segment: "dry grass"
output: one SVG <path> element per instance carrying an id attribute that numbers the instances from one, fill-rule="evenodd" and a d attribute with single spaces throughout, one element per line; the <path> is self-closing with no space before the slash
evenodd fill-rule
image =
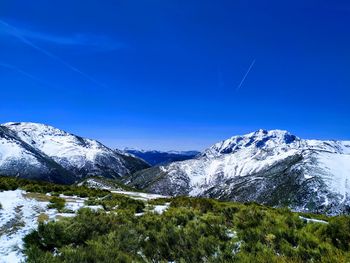
<path id="1" fill-rule="evenodd" d="M 23 195 L 25 198 L 34 199 L 40 202 L 48 202 L 50 201 L 52 197 L 45 194 L 39 193 L 34 193 L 31 192 L 27 193 L 23 194 Z"/>
<path id="2" fill-rule="evenodd" d="M 38 217 L 37 219 L 38 223 L 42 223 L 48 221 L 49 220 L 49 216 L 47 214 L 43 213 L 41 213 Z"/>

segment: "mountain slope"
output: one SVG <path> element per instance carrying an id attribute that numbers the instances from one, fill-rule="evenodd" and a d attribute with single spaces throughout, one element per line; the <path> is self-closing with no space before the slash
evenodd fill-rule
<path id="1" fill-rule="evenodd" d="M 20 139 L 16 133 L 4 126 L 0 126 L 0 174 L 25 178 L 30 179 L 40 179 L 44 178 L 48 181 L 63 183 L 74 183 L 74 175 L 69 171 L 65 169 L 48 156 L 38 151 L 33 147 Z"/>
<path id="2" fill-rule="evenodd" d="M 127 156 L 108 148 L 97 141 L 80 137 L 47 125 L 35 123 L 7 123 L 0 126 L 0 174 L 16 176 L 26 178 L 33 178 L 62 183 L 71 183 L 81 178 L 88 176 L 101 176 L 111 178 L 120 177 L 148 167 L 148 165 L 140 159 Z"/>
<path id="3" fill-rule="evenodd" d="M 126 148 L 124 151 L 128 153 L 138 157 L 144 160 L 152 166 L 159 165 L 164 165 L 173 162 L 178 161 L 182 161 L 190 159 L 192 159 L 197 155 L 200 153 L 196 151 L 168 151 L 170 152 L 157 151 L 153 150 L 153 151 L 138 150 L 134 149 L 130 149 Z"/>
<path id="4" fill-rule="evenodd" d="M 211 197 L 226 200 L 231 200 L 244 202 L 252 201 L 275 206 L 283 206 L 287 205 L 295 209 L 305 211 L 322 212 L 333 214 L 349 211 L 350 203 L 350 142 L 332 141 L 303 140 L 285 131 L 276 130 L 270 131 L 261 130 L 242 136 L 235 136 L 227 140 L 218 143 L 207 149 L 196 159 L 174 163 L 137 172 L 132 178 L 127 178 L 130 185 L 156 193 L 168 195 L 186 195 Z"/>

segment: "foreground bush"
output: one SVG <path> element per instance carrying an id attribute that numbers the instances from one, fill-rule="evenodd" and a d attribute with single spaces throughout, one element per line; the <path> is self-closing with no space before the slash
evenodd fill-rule
<path id="1" fill-rule="evenodd" d="M 329 224 L 307 223 L 299 218 L 298 213 L 293 213 L 286 209 L 275 209 L 253 204 L 240 204 L 204 199 L 182 197 L 166 200 L 171 202 L 170 208 L 161 215 L 147 213 L 142 216 L 135 216 L 135 207 L 126 205 L 116 213 L 100 211 L 94 212 L 87 209 L 81 209 L 75 218 L 67 218 L 59 221 L 40 224 L 38 230 L 33 232 L 25 238 L 25 251 L 29 262 L 138 262 L 348 262 L 350 258 L 349 248 L 350 238 L 350 218 L 346 216 L 327 218 Z M 111 197 L 107 202 L 112 208 L 115 197 Z M 161 201 L 151 201 L 156 204 Z"/>
<path id="2" fill-rule="evenodd" d="M 68 195 L 76 195 L 80 197 L 101 197 L 106 196 L 110 192 L 106 190 L 92 189 L 85 186 L 61 185 L 40 181 L 21 179 L 13 177 L 0 176 L 0 190 L 11 190 L 22 189 L 28 192 L 42 193 L 46 194 L 47 193 L 52 193 L 52 195 L 57 195 L 61 194 Z"/>
<path id="3" fill-rule="evenodd" d="M 145 207 L 145 203 L 143 201 L 134 199 L 131 198 L 120 194 L 109 194 L 101 198 L 89 198 L 89 200 L 85 203 L 88 205 L 100 205 L 107 211 L 118 210 L 120 213 L 120 210 L 125 210 L 134 213 L 142 213 Z"/>
<path id="4" fill-rule="evenodd" d="M 51 209 L 58 209 L 56 210 L 61 211 L 65 206 L 65 199 L 58 197 L 55 196 L 50 199 L 50 203 L 48 204 L 48 208 Z"/>

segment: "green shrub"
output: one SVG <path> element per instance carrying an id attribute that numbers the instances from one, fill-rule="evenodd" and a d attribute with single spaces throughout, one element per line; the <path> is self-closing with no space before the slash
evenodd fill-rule
<path id="1" fill-rule="evenodd" d="M 0 176 L 0 190 L 11 190 L 22 189 L 28 192 L 45 193 L 51 193 L 52 196 L 59 196 L 59 194 L 63 194 L 73 196 L 71 195 L 75 195 L 81 197 L 103 197 L 110 193 L 106 190 L 95 189 L 91 189 L 85 186 L 65 185 L 61 185 L 40 181 L 31 180 L 23 179 L 12 177 Z"/>
<path id="2" fill-rule="evenodd" d="M 94 212 L 87 209 L 80 210 L 76 217 L 40 225 L 37 231 L 28 236 L 25 240 L 25 250 L 29 262 L 39 262 L 41 256 L 61 262 L 167 262 L 171 261 L 182 262 L 345 262 L 349 260 L 350 255 L 346 245 L 349 241 L 347 233 L 340 233 L 348 227 L 349 217 L 337 217 L 329 219 L 330 224 L 308 224 L 299 219 L 299 215 L 286 209 L 277 209 L 251 204 L 247 205 L 221 202 L 205 199 L 179 197 L 169 200 L 173 205 L 163 214 L 146 213 L 140 217 L 135 217 L 135 206 L 128 198 L 118 195 L 111 195 L 102 199 L 91 199 L 90 202 L 104 203 L 106 207 L 123 206 L 117 213 Z M 233 229 L 237 234 L 231 237 L 227 234 Z M 47 255 L 56 251 L 56 257 L 52 259 Z"/>
<path id="3" fill-rule="evenodd" d="M 117 209 L 120 210 L 126 210 L 134 213 L 138 213 L 143 212 L 144 208 L 145 208 L 145 204 L 143 201 L 134 199 L 131 198 L 120 194 L 109 194 L 101 198 L 89 198 L 86 202 L 87 205 L 102 205 L 105 210 L 110 211 Z"/>
<path id="4" fill-rule="evenodd" d="M 65 199 L 58 197 L 55 196 L 50 199 L 50 203 L 48 204 L 48 208 L 51 209 L 58 209 L 56 210 L 61 211 L 65 206 L 65 201 L 66 203 Z"/>
<path id="5" fill-rule="evenodd" d="M 298 213 L 294 213 L 285 208 L 280 209 L 267 207 L 253 203 L 242 204 L 230 202 L 222 202 L 210 199 L 181 197 L 153 200 L 148 203 L 155 206 L 170 201 L 170 207 L 162 214 L 146 212 L 141 216 L 135 216 L 135 213 L 145 212 L 145 202 L 121 195 L 113 194 L 104 190 L 90 189 L 83 186 L 68 186 L 4 177 L 0 177 L 0 190 L 12 190 L 20 188 L 30 192 L 51 193 L 52 198 L 49 206 L 64 211 L 64 200 L 57 195 L 61 194 L 88 197 L 86 204 L 93 205 L 102 205 L 107 212 L 81 209 L 74 218 L 64 218 L 57 221 L 40 223 L 37 229 L 24 238 L 25 247 L 24 251 L 28 262 L 46 262 L 50 263 L 63 262 L 166 262 L 298 262 L 350 262 L 350 216 L 327 217 L 320 215 L 307 214 L 307 217 L 325 220 L 329 224 L 308 223 L 300 219 Z"/>

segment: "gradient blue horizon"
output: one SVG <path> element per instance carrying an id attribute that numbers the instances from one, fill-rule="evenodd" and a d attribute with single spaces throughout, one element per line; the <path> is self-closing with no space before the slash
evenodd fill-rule
<path id="1" fill-rule="evenodd" d="M 165 150 L 201 150 L 216 142 L 235 135 L 248 133 L 260 129 L 284 129 L 302 138 L 350 140 L 350 13 L 350 3 L 346 1 L 251 1 L 171 1 L 96 1 L 35 1 L 1 0 L 0 5 L 0 123 L 24 121 L 46 123 L 73 133 L 98 140 L 111 147 L 123 148 L 128 147 Z"/>

